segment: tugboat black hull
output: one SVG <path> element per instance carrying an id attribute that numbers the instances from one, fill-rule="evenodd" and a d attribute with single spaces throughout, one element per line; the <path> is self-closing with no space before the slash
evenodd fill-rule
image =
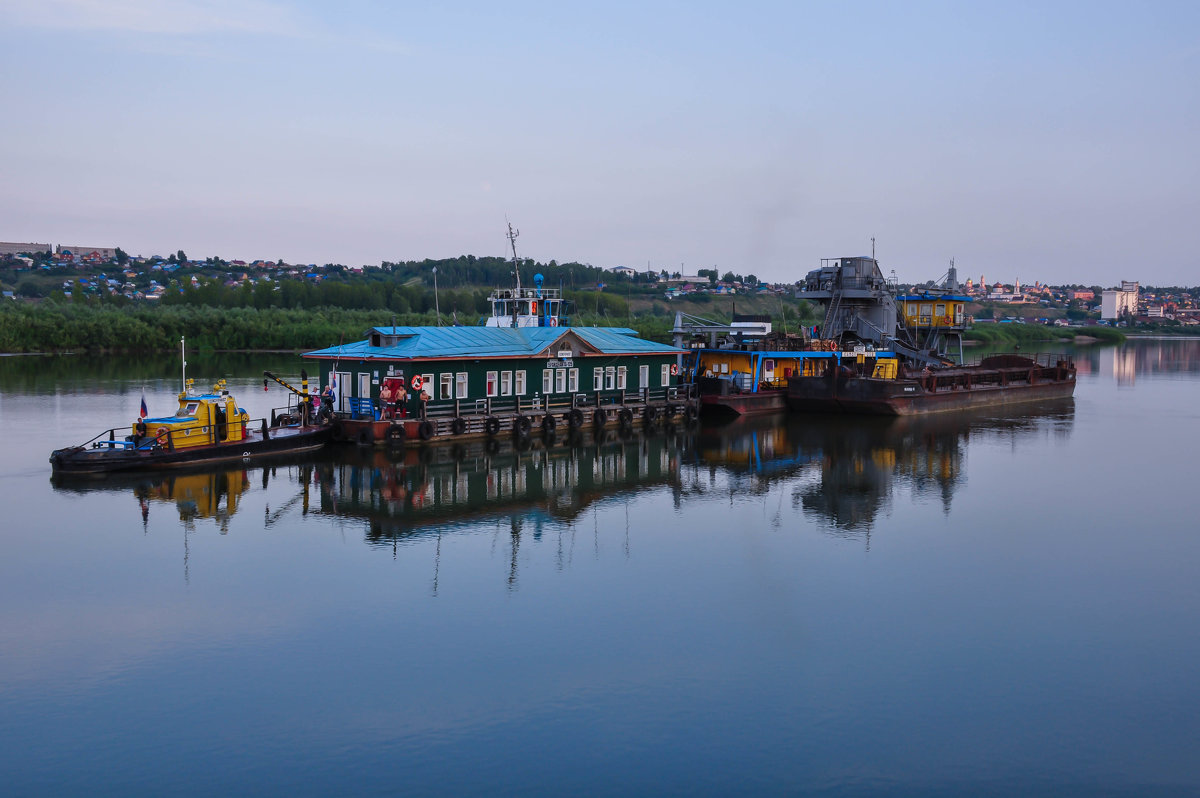
<path id="1" fill-rule="evenodd" d="M 265 438 L 261 431 L 249 431 L 246 438 L 239 441 L 171 450 L 163 447 L 144 448 L 128 447 L 114 447 L 103 441 L 90 447 L 72 447 L 53 451 L 50 460 L 55 475 L 92 475 L 176 468 L 230 462 L 243 462 L 267 457 L 317 450 L 331 440 L 332 430 L 330 426 L 272 427 Z"/>

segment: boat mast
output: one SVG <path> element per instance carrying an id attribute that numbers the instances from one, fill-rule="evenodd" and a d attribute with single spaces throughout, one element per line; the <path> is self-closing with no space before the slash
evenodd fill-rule
<path id="1" fill-rule="evenodd" d="M 512 253 L 517 298 L 521 297 L 521 287 L 519 271 L 519 264 L 514 242 L 519 235 L 519 230 L 515 229 L 509 221 L 507 236 L 509 240 Z M 512 314 L 514 327 L 518 326 L 519 301 L 514 301 Z"/>
<path id="2" fill-rule="evenodd" d="M 182 335 L 180 340 L 181 348 L 181 362 L 182 366 L 181 381 L 181 395 L 186 394 L 186 369 L 187 365 L 186 358 L 186 350 L 185 339 Z"/>

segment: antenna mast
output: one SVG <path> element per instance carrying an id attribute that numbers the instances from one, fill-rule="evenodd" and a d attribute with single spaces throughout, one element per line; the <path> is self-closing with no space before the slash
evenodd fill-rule
<path id="1" fill-rule="evenodd" d="M 508 228 L 507 236 L 510 242 L 513 258 L 514 275 L 515 279 L 516 287 L 515 297 L 512 301 L 512 325 L 514 328 L 519 325 L 518 318 L 520 306 L 521 288 L 519 269 L 519 263 L 515 247 L 515 240 L 519 235 L 519 231 L 512 226 L 511 222 L 507 222 Z"/>

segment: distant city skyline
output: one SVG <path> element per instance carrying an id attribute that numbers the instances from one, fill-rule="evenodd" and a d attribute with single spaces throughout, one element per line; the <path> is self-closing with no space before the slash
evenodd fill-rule
<path id="1" fill-rule="evenodd" d="M 693 273 L 713 267 L 774 282 L 799 280 L 823 258 L 870 254 L 872 236 L 883 269 L 908 283 L 941 278 L 954 257 L 960 278 L 1049 283 L 1197 285 L 1200 103 L 1200 4 L 1028 3 L 673 4 L 394 6 L 260 0 L 0 0 L 0 22 L 11 35 L 2 54 L 5 159 L 0 186 L 0 241 L 86 241 L 138 253 L 355 265 L 506 253 L 505 218 L 523 231 L 517 248 L 522 257 Z"/>

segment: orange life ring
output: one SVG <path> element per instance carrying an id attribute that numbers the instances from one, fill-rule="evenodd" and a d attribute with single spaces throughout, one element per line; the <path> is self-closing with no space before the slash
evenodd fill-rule
<path id="1" fill-rule="evenodd" d="M 155 432 L 155 439 L 161 440 L 170 433 L 170 428 L 163 426 L 158 428 Z"/>
<path id="2" fill-rule="evenodd" d="M 558 321 L 557 317 L 551 317 L 549 321 L 549 326 L 553 327 L 558 326 Z"/>
<path id="3" fill-rule="evenodd" d="M 420 375 L 414 375 L 411 381 L 411 385 L 414 390 L 420 390 L 423 384 L 422 379 Z"/>

